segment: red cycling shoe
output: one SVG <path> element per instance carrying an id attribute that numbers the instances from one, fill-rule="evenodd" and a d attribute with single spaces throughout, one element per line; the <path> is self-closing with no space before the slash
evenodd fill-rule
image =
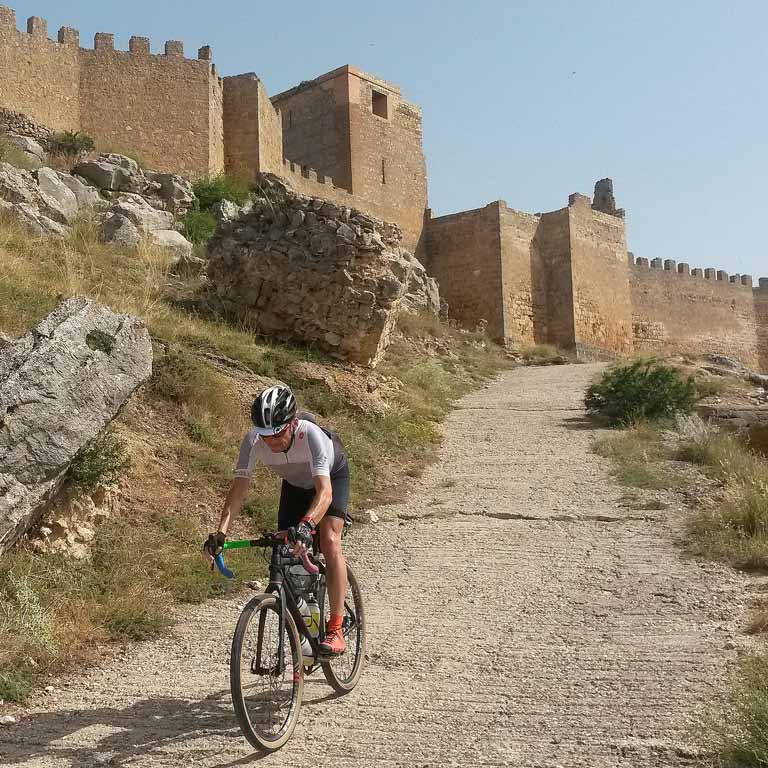
<path id="1" fill-rule="evenodd" d="M 323 639 L 319 644 L 319 647 L 322 652 L 329 655 L 342 655 L 346 650 L 346 645 L 341 628 L 329 628 L 326 633 Z"/>

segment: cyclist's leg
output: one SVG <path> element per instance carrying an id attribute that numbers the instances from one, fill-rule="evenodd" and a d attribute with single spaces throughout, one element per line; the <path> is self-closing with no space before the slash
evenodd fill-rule
<path id="1" fill-rule="evenodd" d="M 349 468 L 345 465 L 335 472 L 331 478 L 333 493 L 332 503 L 320 524 L 320 546 L 326 562 L 326 573 L 327 593 L 330 606 L 330 617 L 326 630 L 326 638 L 321 642 L 325 649 L 334 653 L 343 652 L 345 646 L 341 630 L 344 611 L 344 600 L 347 589 L 347 569 L 341 546 L 342 534 L 347 518 L 347 507 L 349 496 Z"/>

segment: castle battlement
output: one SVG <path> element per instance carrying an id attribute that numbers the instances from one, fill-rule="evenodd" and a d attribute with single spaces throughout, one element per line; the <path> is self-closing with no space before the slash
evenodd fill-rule
<path id="1" fill-rule="evenodd" d="M 652 270 L 667 274 L 673 279 L 679 278 L 702 279 L 740 288 L 747 288 L 752 289 L 754 285 L 753 276 L 746 274 L 730 274 L 726 271 L 713 268 L 691 268 L 689 264 L 684 262 L 678 263 L 673 260 L 663 260 L 659 258 L 651 259 L 635 256 L 629 251 L 628 256 L 628 264 L 636 270 Z M 760 278 L 759 283 L 760 290 L 768 288 L 768 278 Z"/>
<path id="2" fill-rule="evenodd" d="M 191 63 L 212 62 L 212 52 L 210 46 L 199 47 L 197 59 L 184 58 L 184 43 L 177 40 L 166 41 L 164 45 L 164 53 L 151 54 L 149 37 L 131 36 L 128 51 L 121 51 L 115 48 L 113 33 L 96 32 L 92 49 L 80 48 L 80 32 L 74 27 L 62 26 L 58 31 L 56 42 L 48 38 L 48 23 L 46 19 L 36 16 L 27 18 L 26 33 L 17 28 L 16 12 L 8 6 L 0 5 L 0 32 L 16 32 L 20 39 L 28 41 L 39 40 L 49 45 L 77 48 L 82 54 L 107 53 L 123 53 L 127 55 L 148 56 L 161 60 L 166 58 L 181 59 Z"/>

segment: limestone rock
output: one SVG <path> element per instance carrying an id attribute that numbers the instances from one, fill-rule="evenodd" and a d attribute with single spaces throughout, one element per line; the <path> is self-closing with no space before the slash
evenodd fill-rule
<path id="1" fill-rule="evenodd" d="M 75 196 L 77 202 L 78 208 L 96 208 L 104 202 L 96 188 L 86 184 L 79 178 L 70 174 L 59 172 L 57 175 L 60 180 Z"/>
<path id="2" fill-rule="evenodd" d="M 46 159 L 46 154 L 44 149 L 39 142 L 30 136 L 11 133 L 5 134 L 6 140 L 27 154 L 31 158 L 35 159 L 39 165 L 43 165 Z"/>
<path id="3" fill-rule="evenodd" d="M 168 249 L 174 252 L 180 260 L 188 259 L 192 256 L 193 246 L 183 235 L 173 230 L 154 230 L 150 235 L 152 242 L 157 246 Z"/>
<path id="4" fill-rule="evenodd" d="M 231 201 L 227 200 L 222 200 L 211 207 L 211 213 L 218 222 L 230 221 L 238 217 L 241 212 L 241 208 Z"/>
<path id="5" fill-rule="evenodd" d="M 141 321 L 130 316 L 120 315 L 87 299 L 68 299 L 30 332 L 0 350 L 0 551 L 5 550 L 29 529 L 50 497 L 59 486 L 71 462 L 78 452 L 111 421 L 133 391 L 151 375 L 152 350 L 148 330 Z"/>
<path id="6" fill-rule="evenodd" d="M 102 238 L 105 242 L 112 243 L 127 247 L 134 247 L 138 245 L 141 240 L 141 234 L 133 222 L 125 216 L 119 213 L 110 213 L 103 219 L 101 232 Z"/>
<path id="7" fill-rule="evenodd" d="M 72 223 L 77 215 L 78 207 L 78 202 L 75 193 L 62 181 L 57 172 L 49 168 L 40 168 L 32 173 L 35 178 L 42 193 L 55 200 L 67 223 Z"/>
<path id="8" fill-rule="evenodd" d="M 146 175 L 147 179 L 159 185 L 156 194 L 161 200 L 165 201 L 168 210 L 177 213 L 188 210 L 196 199 L 193 191 L 192 184 L 186 179 L 178 175 L 167 173 L 148 171 Z"/>
<path id="9" fill-rule="evenodd" d="M 33 223 L 32 230 L 36 228 L 35 222 L 42 218 L 60 224 L 66 224 L 68 220 L 66 213 L 59 201 L 42 190 L 33 175 L 29 172 L 17 169 L 9 164 L 0 162 L 0 202 L 10 203 L 14 207 L 21 207 L 18 213 L 18 218 L 23 221 Z M 8 206 L 2 206 L 7 210 Z"/>
<path id="10" fill-rule="evenodd" d="M 174 218 L 171 212 L 155 210 L 142 196 L 135 194 L 123 194 L 110 206 L 109 212 L 123 216 L 133 223 L 138 230 L 143 233 L 149 233 L 158 230 L 167 230 L 173 228 Z"/>
<path id="11" fill-rule="evenodd" d="M 147 185 L 147 179 L 135 161 L 125 156 L 109 153 L 98 155 L 97 160 L 90 160 L 79 163 L 73 170 L 73 174 L 79 175 L 91 182 L 100 189 L 110 191 L 137 193 L 143 192 Z"/>
<path id="12" fill-rule="evenodd" d="M 31 235 L 38 237 L 47 236 L 56 236 L 63 237 L 69 232 L 65 226 L 46 217 L 33 205 L 26 203 L 19 203 L 13 204 L 0 199 L 0 210 L 11 216 L 23 225 Z"/>

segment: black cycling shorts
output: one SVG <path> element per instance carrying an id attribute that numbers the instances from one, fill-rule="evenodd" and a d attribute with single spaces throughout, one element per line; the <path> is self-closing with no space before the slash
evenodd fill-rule
<path id="1" fill-rule="evenodd" d="M 331 504 L 326 512 L 326 516 L 337 517 L 347 522 L 352 522 L 348 513 L 348 507 L 350 495 L 350 473 L 349 466 L 343 446 L 336 433 L 329 433 L 334 444 L 335 454 L 334 466 L 331 472 L 332 500 Z M 283 479 L 278 514 L 278 529 L 284 530 L 299 523 L 309 509 L 315 497 L 315 488 L 306 489 L 294 486 Z"/>

